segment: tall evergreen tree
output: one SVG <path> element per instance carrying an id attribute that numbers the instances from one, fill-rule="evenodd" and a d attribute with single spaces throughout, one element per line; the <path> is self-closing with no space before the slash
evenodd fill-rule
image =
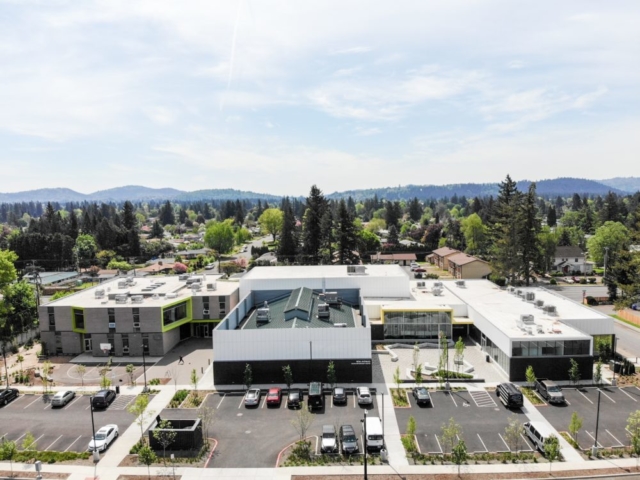
<path id="1" fill-rule="evenodd" d="M 321 226 L 322 218 L 327 208 L 327 202 L 321 190 L 315 184 L 310 188 L 310 193 L 306 200 L 306 209 L 303 221 L 303 239 L 302 252 L 304 256 L 304 262 L 310 264 L 315 265 L 319 263 L 320 259 L 320 253 L 322 242 L 322 233 Z"/>
<path id="2" fill-rule="evenodd" d="M 514 282 L 520 269 L 518 241 L 519 241 L 518 224 L 518 213 L 521 202 L 521 195 L 515 183 L 508 174 L 505 181 L 500 183 L 499 194 L 494 206 L 491 224 L 491 235 L 493 242 L 491 254 L 491 264 L 494 272 L 507 278 Z"/>
<path id="3" fill-rule="evenodd" d="M 414 197 L 411 201 L 409 205 L 409 217 L 415 222 L 419 221 L 422 216 L 423 210 L 421 205 L 417 197 Z"/>
<path id="4" fill-rule="evenodd" d="M 557 220 L 556 209 L 554 206 L 550 206 L 547 212 L 547 225 L 550 227 L 555 227 L 557 224 Z"/>
<path id="5" fill-rule="evenodd" d="M 172 204 L 168 199 L 164 204 L 159 211 L 159 220 L 162 226 L 175 224 L 175 217 Z"/>
<path id="6" fill-rule="evenodd" d="M 518 217 L 518 240 L 520 251 L 520 271 L 524 279 L 527 286 L 529 285 L 533 266 L 539 263 L 539 257 L 540 253 L 538 236 L 541 228 L 540 221 L 537 210 L 536 189 L 536 184 L 532 182 L 529 187 L 527 194 L 524 195 Z"/>
<path id="7" fill-rule="evenodd" d="M 282 229 L 280 235 L 280 241 L 278 247 L 278 260 L 285 263 L 293 263 L 297 254 L 298 244 L 296 226 L 296 221 L 290 201 L 288 197 L 285 197 L 282 202 L 283 220 Z"/>
<path id="8" fill-rule="evenodd" d="M 133 205 L 130 201 L 125 201 L 123 208 L 123 216 L 122 220 L 123 226 L 128 231 L 133 229 L 136 227 L 137 223 L 135 215 L 135 211 Z"/>
<path id="9" fill-rule="evenodd" d="M 335 240 L 334 227 L 335 222 L 333 212 L 331 208 L 327 208 L 324 213 L 321 219 L 321 229 L 322 237 L 321 244 L 322 258 L 321 262 L 331 264 L 333 261 L 333 244 Z"/>

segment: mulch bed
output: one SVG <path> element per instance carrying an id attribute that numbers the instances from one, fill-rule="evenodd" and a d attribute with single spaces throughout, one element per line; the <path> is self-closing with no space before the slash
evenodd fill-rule
<path id="1" fill-rule="evenodd" d="M 12 475 L 10 470 L 0 470 L 0 478 L 37 478 L 38 473 L 34 471 L 30 471 L 26 472 L 24 471 L 14 470 Z M 56 473 L 42 472 L 43 480 L 50 479 L 67 479 L 71 474 L 65 473 Z"/>

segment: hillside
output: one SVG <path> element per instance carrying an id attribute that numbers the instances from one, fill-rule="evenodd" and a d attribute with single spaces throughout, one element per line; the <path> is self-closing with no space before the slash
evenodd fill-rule
<path id="1" fill-rule="evenodd" d="M 635 193 L 640 191 L 640 177 L 618 177 L 605 180 L 599 180 L 599 182 L 611 187 L 630 193 Z"/>

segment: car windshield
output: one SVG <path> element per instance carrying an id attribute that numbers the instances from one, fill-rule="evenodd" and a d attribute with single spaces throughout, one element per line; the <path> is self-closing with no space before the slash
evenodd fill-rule
<path id="1" fill-rule="evenodd" d="M 424 388 L 422 388 L 418 390 L 418 394 L 421 395 L 425 395 L 425 397 L 428 393 L 426 389 Z"/>
<path id="2" fill-rule="evenodd" d="M 276 392 L 271 392 L 267 395 L 270 397 L 278 397 L 278 393 Z"/>
<path id="3" fill-rule="evenodd" d="M 548 386 L 548 391 L 551 392 L 559 392 L 561 391 L 559 387 L 555 386 L 550 386 L 549 388 Z"/>
<path id="4" fill-rule="evenodd" d="M 356 439 L 355 435 L 347 435 L 345 436 L 344 437 L 344 441 L 347 442 L 354 442 Z"/>
<path id="5" fill-rule="evenodd" d="M 368 439 L 371 440 L 381 440 L 383 438 L 382 435 L 368 435 Z"/>
<path id="6" fill-rule="evenodd" d="M 323 438 L 326 438 L 331 439 L 335 438 L 335 437 L 334 433 L 330 432 L 326 432 L 324 433 L 323 434 Z"/>
<path id="7" fill-rule="evenodd" d="M 97 439 L 95 440 L 104 440 L 106 438 L 106 434 L 102 433 L 97 433 L 95 438 Z"/>

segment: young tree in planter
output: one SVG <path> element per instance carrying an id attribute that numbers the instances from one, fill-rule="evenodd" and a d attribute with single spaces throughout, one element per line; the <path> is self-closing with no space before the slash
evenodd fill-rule
<path id="1" fill-rule="evenodd" d="M 14 441 L 8 441 L 4 439 L 0 445 L 0 460 L 4 461 L 8 460 L 10 462 L 11 473 L 13 477 L 13 468 L 12 463 L 14 459 L 18 452 L 16 444 Z"/>
<path id="2" fill-rule="evenodd" d="M 135 385 L 134 380 L 134 378 L 135 366 L 131 364 L 128 364 L 125 370 L 129 377 L 131 387 Z"/>
<path id="3" fill-rule="evenodd" d="M 443 424 L 441 428 L 441 437 L 445 452 L 443 453 L 447 453 L 447 450 L 451 452 L 453 449 L 458 438 L 462 433 L 462 429 L 460 425 L 456 423 L 453 417 L 451 417 L 448 424 Z"/>
<path id="4" fill-rule="evenodd" d="M 31 432 L 27 432 L 25 436 L 22 441 L 22 450 L 27 451 L 36 451 L 37 447 L 37 443 L 35 438 Z"/>
<path id="5" fill-rule="evenodd" d="M 530 365 L 529 365 L 526 370 L 525 374 L 526 380 L 529 385 L 530 388 L 533 388 L 537 379 L 532 366 Z"/>
<path id="6" fill-rule="evenodd" d="M 418 342 L 416 342 L 413 348 L 413 368 L 415 373 L 415 369 L 416 370 L 419 363 L 420 349 L 417 343 Z"/>
<path id="7" fill-rule="evenodd" d="M 193 391 L 194 397 L 198 397 L 197 385 L 199 380 L 196 369 L 192 369 L 190 379 L 193 386 Z"/>
<path id="8" fill-rule="evenodd" d="M 580 373 L 579 364 L 572 358 L 571 357 L 570 362 L 569 377 L 575 388 L 577 388 L 578 383 L 580 380 Z"/>
<path id="9" fill-rule="evenodd" d="M 337 377 L 335 369 L 335 365 L 333 361 L 330 361 L 328 365 L 327 372 L 327 380 L 330 385 L 334 388 L 337 382 Z"/>
<path id="10" fill-rule="evenodd" d="M 243 383 L 247 390 L 250 388 L 253 382 L 252 371 L 251 365 L 247 363 L 245 367 L 243 381 Z"/>
<path id="11" fill-rule="evenodd" d="M 400 384 L 402 380 L 401 378 L 399 366 L 395 370 L 393 378 L 395 383 L 396 383 L 396 395 L 399 396 L 400 388 Z"/>
<path id="12" fill-rule="evenodd" d="M 551 435 L 544 441 L 544 452 L 546 457 L 549 462 L 549 471 L 551 472 L 552 463 L 559 458 L 560 454 L 560 447 L 558 439 L 555 435 Z"/>
<path id="13" fill-rule="evenodd" d="M 287 366 L 282 367 L 284 379 L 284 381 L 286 385 L 288 390 L 290 390 L 293 379 L 292 369 L 291 369 L 290 365 L 285 365 Z"/>
<path id="14" fill-rule="evenodd" d="M 305 440 L 307 432 L 313 423 L 315 417 L 309 410 L 305 404 L 305 402 L 301 402 L 301 408 L 296 413 L 294 417 L 291 421 L 291 424 L 299 435 L 299 440 L 298 445 L 304 449 L 305 453 L 305 457 L 309 457 L 310 453 L 309 448 L 309 444 Z"/>
<path id="15" fill-rule="evenodd" d="M 417 365 L 415 372 L 415 382 L 419 387 L 423 381 L 422 369 L 422 365 L 420 364 Z"/>
<path id="16" fill-rule="evenodd" d="M 638 459 L 640 456 L 640 410 L 636 410 L 635 412 L 631 413 L 627 420 L 627 424 L 626 428 L 627 432 L 627 436 L 629 437 L 632 451 L 632 453 L 636 455 L 636 465 L 638 465 Z"/>
<path id="17" fill-rule="evenodd" d="M 459 372 L 463 364 L 464 360 L 464 354 L 465 346 L 464 342 L 460 336 L 458 340 L 454 345 L 455 351 L 455 355 L 454 362 L 456 366 L 456 371 Z"/>
<path id="18" fill-rule="evenodd" d="M 86 373 L 86 366 L 82 364 L 78 364 L 75 368 L 81 380 L 82 387 L 84 387 L 84 376 Z"/>
<path id="19" fill-rule="evenodd" d="M 603 359 L 599 358 L 595 368 L 594 375 L 593 380 L 594 378 L 594 383 L 599 387 L 602 381 L 602 360 Z"/>
<path id="20" fill-rule="evenodd" d="M 460 477 L 460 469 L 461 465 L 467 460 L 467 448 L 464 440 L 459 440 L 458 442 L 452 450 L 452 459 L 453 463 L 457 465 L 458 469 L 458 477 Z"/>
<path id="21" fill-rule="evenodd" d="M 139 462 L 147 466 L 148 468 L 148 476 L 149 480 L 151 479 L 150 474 L 150 465 L 157 461 L 157 456 L 153 450 L 147 445 L 145 445 L 139 449 L 138 454 L 138 458 Z"/>
<path id="22" fill-rule="evenodd" d="M 575 443 L 577 444 L 577 436 L 579 432 L 583 425 L 583 419 L 579 416 L 577 412 L 573 411 L 568 429 Z"/>
<path id="23" fill-rule="evenodd" d="M 155 428 L 153 431 L 153 435 L 156 440 L 162 445 L 163 449 L 163 462 L 166 469 L 166 448 L 172 444 L 175 440 L 177 435 L 176 431 L 172 429 L 172 423 L 168 420 L 161 420 L 159 424 Z"/>
<path id="24" fill-rule="evenodd" d="M 16 358 L 16 360 L 20 365 L 20 380 L 22 383 L 23 371 L 23 367 L 24 357 L 20 354 L 18 354 Z"/>
<path id="25" fill-rule="evenodd" d="M 127 411 L 132 414 L 136 417 L 136 422 L 140 426 L 141 430 L 141 435 L 140 444 L 144 443 L 144 425 L 148 417 L 154 413 L 147 410 L 149 399 L 148 395 L 142 394 L 137 396 L 133 404 L 132 404 L 127 407 Z"/>
<path id="26" fill-rule="evenodd" d="M 209 430 L 214 418 L 214 414 L 215 410 L 205 405 L 199 410 L 198 417 L 201 421 L 203 438 L 203 442 L 208 445 L 209 437 Z"/>
<path id="27" fill-rule="evenodd" d="M 511 450 L 516 452 L 516 454 L 519 452 L 522 438 L 522 435 L 524 435 L 525 431 L 524 427 L 521 421 L 516 417 L 510 417 L 508 425 L 505 429 L 504 435 L 505 441 Z"/>

